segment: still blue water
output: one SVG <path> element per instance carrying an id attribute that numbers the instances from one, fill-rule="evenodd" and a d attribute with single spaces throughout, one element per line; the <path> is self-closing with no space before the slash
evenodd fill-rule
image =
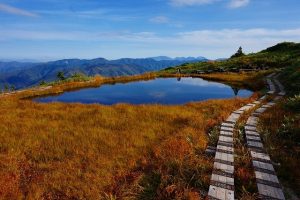
<path id="1" fill-rule="evenodd" d="M 119 83 L 112 85 L 108 84 L 102 85 L 97 88 L 90 88 L 67 92 L 57 96 L 51 96 L 36 98 L 35 101 L 42 102 L 75 102 L 87 104 L 96 103 L 110 105 L 119 103 L 142 104 L 182 104 L 195 101 L 201 101 L 209 99 L 231 98 L 236 96 L 243 97 L 249 97 L 252 93 L 252 91 L 241 89 L 243 90 L 237 90 L 227 85 L 220 83 L 207 81 L 200 78 L 183 78 L 179 79 L 175 78 L 158 78 L 158 79 L 146 81 L 141 81 L 126 83 Z"/>

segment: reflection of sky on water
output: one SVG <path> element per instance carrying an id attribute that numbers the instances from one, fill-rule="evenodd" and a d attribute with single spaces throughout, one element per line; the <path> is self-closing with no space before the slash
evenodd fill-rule
<path id="1" fill-rule="evenodd" d="M 223 88 L 227 87 L 226 85 L 216 82 L 211 82 L 198 78 L 187 78 L 183 79 L 180 79 L 182 80 L 176 82 L 179 84 L 183 84 L 199 86 L 213 86 Z"/>
<path id="2" fill-rule="evenodd" d="M 66 92 L 58 96 L 52 96 L 37 98 L 36 101 L 43 102 L 52 102 L 56 101 L 63 102 L 98 103 L 109 105 L 119 103 L 145 104 L 149 103 L 170 104 L 182 104 L 193 101 L 200 101 L 208 99 L 230 98 L 235 96 L 234 92 L 230 86 L 215 82 L 211 82 L 198 78 L 183 78 L 179 81 L 175 78 L 160 78 L 154 80 L 133 82 L 124 84 L 120 83 L 112 85 L 103 85 L 98 88 L 90 88 L 78 90 L 79 91 Z M 238 96 L 245 97 L 251 96 L 252 92 L 247 90 L 239 90 Z"/>
<path id="3" fill-rule="evenodd" d="M 155 98 L 162 98 L 166 97 L 167 94 L 164 92 L 150 92 L 149 95 Z"/>

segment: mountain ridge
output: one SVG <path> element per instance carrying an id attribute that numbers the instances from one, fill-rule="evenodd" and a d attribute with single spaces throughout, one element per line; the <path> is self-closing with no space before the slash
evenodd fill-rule
<path id="1" fill-rule="evenodd" d="M 4 87 L 5 84 L 12 85 L 18 89 L 36 85 L 43 81 L 52 81 L 56 79 L 57 73 L 61 71 L 68 77 L 75 73 L 82 73 L 91 76 L 99 75 L 112 77 L 116 76 L 131 75 L 142 74 L 142 73 L 160 70 L 165 68 L 175 66 L 186 63 L 190 63 L 202 61 L 207 61 L 208 59 L 201 57 L 193 58 L 195 57 L 188 57 L 170 58 L 170 60 L 156 60 L 152 58 L 123 58 L 111 60 L 99 57 L 94 59 L 79 59 L 75 58 L 71 59 L 65 59 L 53 61 L 37 63 L 25 63 L 13 61 L 11 62 L 0 62 L 0 89 Z"/>

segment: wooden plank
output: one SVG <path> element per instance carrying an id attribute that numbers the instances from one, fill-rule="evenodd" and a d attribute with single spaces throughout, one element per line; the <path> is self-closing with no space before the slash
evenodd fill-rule
<path id="1" fill-rule="evenodd" d="M 268 155 L 264 153 L 260 153 L 252 151 L 250 153 L 252 157 L 252 158 L 256 158 L 269 161 L 271 160 L 269 156 L 270 155 Z"/>
<path id="2" fill-rule="evenodd" d="M 263 100 L 268 96 L 265 95 L 263 96 L 258 100 Z"/>
<path id="3" fill-rule="evenodd" d="M 233 138 L 231 137 L 220 136 L 219 139 L 219 141 L 224 142 L 233 143 Z"/>
<path id="4" fill-rule="evenodd" d="M 274 83 L 269 79 L 267 79 L 267 83 L 269 87 L 270 91 L 274 91 L 274 93 L 276 89 Z"/>
<path id="5" fill-rule="evenodd" d="M 247 126 L 246 124 L 245 129 L 245 130 L 254 131 L 256 131 L 256 127 L 252 126 Z"/>
<path id="6" fill-rule="evenodd" d="M 276 92 L 272 90 L 268 92 L 266 93 L 268 94 L 274 94 Z"/>
<path id="7" fill-rule="evenodd" d="M 279 95 L 280 95 L 284 96 L 285 94 L 285 90 L 282 84 L 276 79 L 274 79 L 275 84 L 277 85 L 280 91 Z"/>
<path id="8" fill-rule="evenodd" d="M 266 108 L 260 107 L 262 108 L 258 108 L 258 109 L 254 111 L 257 113 L 262 113 L 266 111 L 268 109 Z"/>
<path id="9" fill-rule="evenodd" d="M 237 114 L 241 114 L 240 115 L 244 113 L 244 111 L 236 110 L 238 111 L 234 111 L 233 113 Z"/>
<path id="10" fill-rule="evenodd" d="M 233 132 L 234 129 L 230 127 L 221 126 L 221 131 L 228 131 Z"/>
<path id="11" fill-rule="evenodd" d="M 234 166 L 232 165 L 225 164 L 217 162 L 214 162 L 214 169 L 220 170 L 230 174 L 233 174 L 234 172 Z"/>
<path id="12" fill-rule="evenodd" d="M 265 199 L 267 199 L 267 197 L 270 197 L 282 200 L 285 200 L 284 194 L 282 190 L 283 189 L 272 187 L 273 186 L 269 186 L 262 184 L 257 184 L 259 194 L 265 196 Z"/>
<path id="13" fill-rule="evenodd" d="M 270 102 L 265 105 L 271 106 L 274 106 L 276 104 L 274 102 Z"/>
<path id="14" fill-rule="evenodd" d="M 221 125 L 222 126 L 234 128 L 234 124 L 230 123 L 223 122 Z"/>
<path id="15" fill-rule="evenodd" d="M 234 186 L 234 178 L 224 176 L 215 174 L 212 174 L 211 180 L 214 181 L 230 185 Z"/>
<path id="16" fill-rule="evenodd" d="M 224 146 L 220 145 L 218 145 L 217 148 L 218 150 L 222 150 L 227 151 L 234 152 L 234 149 L 231 147 Z"/>
<path id="17" fill-rule="evenodd" d="M 250 115 L 252 116 L 258 117 L 262 114 L 260 113 L 255 113 L 255 112 Z"/>
<path id="18" fill-rule="evenodd" d="M 232 132 L 224 131 L 220 131 L 220 135 L 233 136 L 233 133 Z"/>
<path id="19" fill-rule="evenodd" d="M 218 141 L 218 145 L 226 146 L 231 147 L 233 147 L 233 143 L 229 143 L 220 141 Z"/>
<path id="20" fill-rule="evenodd" d="M 260 142 L 251 141 L 247 141 L 247 144 L 250 146 L 258 148 L 263 148 L 263 144 Z"/>
<path id="21" fill-rule="evenodd" d="M 258 132 L 254 131 L 251 131 L 247 130 L 245 131 L 246 135 L 250 135 L 260 137 L 260 134 Z"/>
<path id="22" fill-rule="evenodd" d="M 252 161 L 253 166 L 257 168 L 263 169 L 271 171 L 275 171 L 273 166 L 272 164 L 259 161 Z"/>
<path id="23" fill-rule="evenodd" d="M 234 200 L 234 191 L 214 186 L 210 186 L 209 189 L 208 196 L 221 200 Z"/>
<path id="24" fill-rule="evenodd" d="M 258 171 L 255 171 L 255 174 L 256 178 L 262 180 L 270 182 L 277 183 L 279 184 L 279 181 L 276 175 L 274 175 Z"/>
<path id="25" fill-rule="evenodd" d="M 258 117 L 250 116 L 247 121 L 246 124 L 247 125 L 256 126 L 258 122 Z"/>
<path id="26" fill-rule="evenodd" d="M 247 140 L 251 140 L 259 142 L 261 142 L 261 141 L 260 137 L 252 136 L 246 135 Z"/>
<path id="27" fill-rule="evenodd" d="M 253 106 L 251 105 L 247 105 L 242 107 L 238 110 L 241 111 L 247 111 L 253 108 Z"/>
<path id="28" fill-rule="evenodd" d="M 261 101 L 255 101 L 252 103 L 257 105 L 261 103 Z"/>
<path id="29" fill-rule="evenodd" d="M 239 114 L 232 113 L 227 119 L 226 121 L 229 122 L 236 123 L 240 116 Z"/>
<path id="30" fill-rule="evenodd" d="M 263 105 L 262 108 L 271 108 L 273 106 L 271 105 Z"/>
<path id="31" fill-rule="evenodd" d="M 216 152 L 215 159 L 224 160 L 222 161 L 232 162 L 233 164 L 234 160 L 234 156 L 231 154 L 224 153 L 218 152 Z"/>

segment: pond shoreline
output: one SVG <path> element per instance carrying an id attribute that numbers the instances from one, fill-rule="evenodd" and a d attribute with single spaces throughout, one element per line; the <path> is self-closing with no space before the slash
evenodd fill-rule
<path id="1" fill-rule="evenodd" d="M 19 99 L 31 99 L 33 98 L 60 94 L 65 92 L 74 91 L 86 88 L 96 88 L 102 85 L 107 84 L 126 83 L 145 80 L 153 80 L 157 78 L 175 78 L 173 77 L 182 78 L 186 77 L 197 78 L 201 78 L 208 81 L 214 81 L 236 87 L 253 90 L 254 92 L 260 90 L 264 87 L 264 83 L 263 79 L 265 75 L 270 73 L 270 71 L 258 72 L 260 73 L 255 72 L 241 73 L 226 73 L 198 74 L 168 74 L 159 72 L 155 73 L 148 73 L 140 75 L 131 76 L 111 77 L 99 77 L 101 76 L 92 77 L 91 80 L 82 82 L 59 82 L 56 84 L 44 86 L 40 86 L 33 88 L 23 90 L 4 94 L 0 95 L 0 97 L 10 96 Z"/>
<path id="2" fill-rule="evenodd" d="M 38 97 L 31 100 L 42 103 L 60 102 L 67 103 L 77 103 L 90 104 L 97 103 L 107 105 L 112 105 L 122 103 L 127 103 L 136 105 L 139 104 L 152 104 L 175 105 L 180 105 L 191 102 L 196 102 L 211 99 L 221 99 L 237 97 L 242 97 L 242 98 L 251 96 L 253 91 L 240 88 L 241 87 L 234 87 L 221 83 L 213 81 L 209 81 L 196 77 L 169 77 L 167 78 L 160 77 L 150 80 L 143 80 L 126 83 L 113 83 L 103 84 L 95 88 L 84 88 L 80 90 L 65 92 L 61 94 L 54 95 L 50 95 L 43 97 Z"/>

